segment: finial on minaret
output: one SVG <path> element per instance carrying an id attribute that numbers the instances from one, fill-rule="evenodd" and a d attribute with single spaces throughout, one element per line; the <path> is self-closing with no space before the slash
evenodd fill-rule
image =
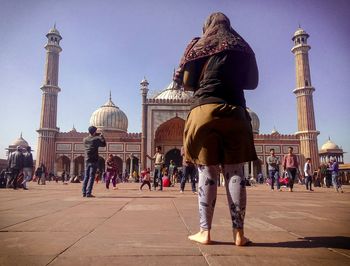
<path id="1" fill-rule="evenodd" d="M 54 22 L 54 29 L 56 29 L 56 22 Z"/>
<path id="2" fill-rule="evenodd" d="M 111 101 L 112 100 L 111 91 L 110 89 L 109 94 L 109 100 Z"/>
<path id="3" fill-rule="evenodd" d="M 329 142 L 331 140 L 329 135 L 328 138 Z"/>
<path id="4" fill-rule="evenodd" d="M 23 138 L 22 135 L 22 131 L 20 134 L 20 138 L 22 139 Z"/>

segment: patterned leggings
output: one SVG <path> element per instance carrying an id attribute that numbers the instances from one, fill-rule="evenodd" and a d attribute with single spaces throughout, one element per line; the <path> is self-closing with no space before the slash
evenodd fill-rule
<path id="1" fill-rule="evenodd" d="M 232 223 L 233 228 L 238 229 L 243 229 L 246 206 L 246 193 L 245 180 L 243 176 L 243 164 L 231 164 L 222 166 L 225 178 L 225 186 Z M 206 230 L 210 230 L 212 223 L 217 194 L 217 184 L 219 176 L 219 169 L 218 165 L 212 165 L 208 166 L 198 166 L 199 179 L 198 190 L 200 224 L 200 228 Z"/>

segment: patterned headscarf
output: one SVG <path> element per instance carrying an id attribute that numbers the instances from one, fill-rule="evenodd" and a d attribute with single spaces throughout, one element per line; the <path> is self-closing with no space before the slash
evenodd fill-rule
<path id="1" fill-rule="evenodd" d="M 206 20 L 203 27 L 203 34 L 201 38 L 197 37 L 192 40 L 187 47 L 183 56 L 180 62 L 179 67 L 176 72 L 173 78 L 175 82 L 181 85 L 182 83 L 185 65 L 189 62 L 205 57 L 207 57 L 227 50 L 238 51 L 254 54 L 248 43 L 231 27 L 229 19 L 222 13 L 218 12 L 210 15 Z"/>

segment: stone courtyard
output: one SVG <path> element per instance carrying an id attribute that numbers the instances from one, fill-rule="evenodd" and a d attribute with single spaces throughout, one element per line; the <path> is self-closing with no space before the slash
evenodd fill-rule
<path id="1" fill-rule="evenodd" d="M 233 245 L 230 221 L 224 188 L 219 186 L 212 233 L 213 245 L 200 245 L 187 240 L 188 235 L 198 230 L 197 196 L 192 194 L 188 183 L 184 194 L 180 194 L 178 188 L 167 188 L 163 191 L 138 191 L 139 184 L 119 184 L 119 189 L 106 191 L 103 184 L 99 183 L 94 188 L 95 198 L 81 198 L 81 184 L 48 183 L 44 187 L 31 182 L 29 191 L 0 189 L 0 265 L 196 265 L 350 265 L 350 188 L 345 186 L 343 194 L 337 194 L 332 189 L 316 188 L 314 192 L 305 191 L 303 186 L 297 186 L 294 193 L 271 191 L 265 184 L 248 188 L 248 207 L 245 226 L 246 235 L 254 242 L 250 247 L 237 247 Z"/>

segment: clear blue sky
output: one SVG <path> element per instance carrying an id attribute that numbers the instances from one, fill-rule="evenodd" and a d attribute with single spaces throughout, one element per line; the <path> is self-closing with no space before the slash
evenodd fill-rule
<path id="1" fill-rule="evenodd" d="M 86 132 L 91 114 L 107 101 L 110 89 L 114 102 L 127 114 L 129 121 L 129 132 L 141 132 L 141 102 L 139 83 L 144 76 L 149 80 L 151 90 L 161 90 L 170 83 L 174 67 L 176 67 L 187 43 L 192 37 L 200 35 L 204 20 L 211 12 L 221 11 L 229 17 L 234 28 L 250 43 L 256 54 L 260 73 L 260 82 L 257 90 L 246 93 L 248 106 L 258 114 L 261 123 L 260 133 L 270 133 L 274 126 L 282 135 L 297 132 L 296 99 L 292 91 L 295 87 L 295 72 L 294 57 L 290 50 L 292 46 L 291 38 L 299 23 L 309 34 L 311 74 L 312 84 L 315 88 L 314 101 L 317 128 L 321 133 L 318 138 L 319 148 L 330 137 L 347 152 L 350 152 L 350 52 L 350 1 L 344 0 L 263 0 L 167 0 L 130 0 L 126 1 L 52 0 L 0 0 L 0 87 L 1 105 L 0 158 L 5 158 L 5 150 L 23 131 L 23 136 L 36 150 L 41 104 L 41 88 L 44 71 L 46 34 L 55 22 L 63 38 L 61 45 L 59 84 L 62 90 L 58 99 L 58 125 L 63 132 L 71 130 L 73 123 L 77 130 Z M 350 163 L 350 155 L 346 154 L 346 161 Z"/>

